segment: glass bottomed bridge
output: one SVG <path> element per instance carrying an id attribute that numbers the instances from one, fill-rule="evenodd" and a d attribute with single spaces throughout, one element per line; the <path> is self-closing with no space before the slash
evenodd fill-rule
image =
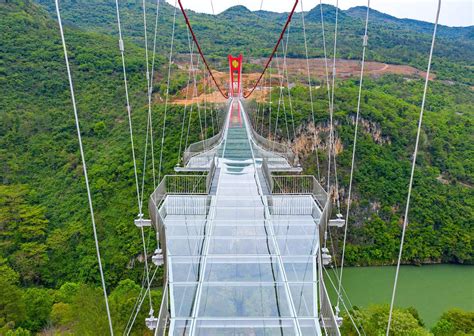
<path id="1" fill-rule="evenodd" d="M 152 223 L 159 235 L 162 250 L 157 250 L 153 260 L 164 259 L 166 276 L 160 313 L 154 324 L 155 335 L 245 336 L 276 335 L 340 335 L 322 276 L 322 265 L 326 256 L 321 253 L 320 243 L 325 231 L 331 209 L 326 193 L 313 176 L 295 175 L 272 175 L 272 172 L 300 173 L 294 154 L 284 145 L 269 141 L 255 132 L 240 100 L 236 98 L 230 100 L 224 124 L 219 134 L 212 138 L 190 146 L 183 156 L 184 167 L 176 170 L 191 172 L 202 171 L 208 174 L 165 176 L 150 198 L 149 209 Z"/>

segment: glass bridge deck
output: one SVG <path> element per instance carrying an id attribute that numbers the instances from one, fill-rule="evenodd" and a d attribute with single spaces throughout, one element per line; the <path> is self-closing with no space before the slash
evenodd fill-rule
<path id="1" fill-rule="evenodd" d="M 321 335 L 318 317 L 318 290 L 316 257 L 319 241 L 317 221 L 314 212 L 314 201 L 310 195 L 265 196 L 257 170 L 258 163 L 255 159 L 254 150 L 248 135 L 247 118 L 239 103 L 235 102 L 231 108 L 224 142 L 218 150 L 218 174 L 215 195 L 169 195 L 163 203 L 166 238 L 168 277 L 170 292 L 170 315 L 169 335 L 198 335 L 203 336 L 250 335 Z"/>

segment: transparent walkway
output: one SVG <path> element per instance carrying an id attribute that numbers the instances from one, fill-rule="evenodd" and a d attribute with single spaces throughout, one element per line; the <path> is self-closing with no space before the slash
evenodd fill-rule
<path id="1" fill-rule="evenodd" d="M 223 143 L 218 149 L 217 169 L 215 195 L 168 195 L 160 208 L 166 235 L 166 253 L 168 272 L 170 316 L 169 335 L 195 335 L 206 336 L 321 335 L 318 308 L 318 276 L 316 255 L 319 247 L 318 219 L 322 212 L 310 195 L 269 195 L 258 173 L 261 161 L 255 159 L 254 148 L 250 140 L 246 116 L 239 101 L 232 103 Z"/>

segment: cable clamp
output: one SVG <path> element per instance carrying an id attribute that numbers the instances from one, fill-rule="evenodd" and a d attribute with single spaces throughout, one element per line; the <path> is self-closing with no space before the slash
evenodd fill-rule
<path id="1" fill-rule="evenodd" d="M 139 213 L 141 214 L 138 214 L 138 218 L 134 220 L 134 223 L 136 227 L 141 228 L 146 227 L 150 227 L 151 225 L 151 220 L 149 219 L 145 219 L 143 218 L 143 214 Z"/>

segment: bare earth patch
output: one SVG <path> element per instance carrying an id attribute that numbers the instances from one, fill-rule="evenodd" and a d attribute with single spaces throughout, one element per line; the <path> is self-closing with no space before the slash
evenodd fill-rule
<path id="1" fill-rule="evenodd" d="M 187 104 L 200 102 L 219 103 L 224 103 L 226 100 L 215 87 L 211 79 L 207 78 L 201 80 L 198 84 L 198 93 L 196 97 L 190 98 L 193 91 L 193 84 L 180 91 L 173 103 L 178 104 Z M 405 65 L 396 65 L 377 62 L 365 62 L 365 74 L 374 78 L 387 74 L 395 74 L 413 78 L 424 78 L 426 73 L 411 66 Z M 283 74 L 277 72 L 277 64 L 279 64 L 281 70 L 283 63 L 283 58 L 272 60 L 271 69 L 271 80 L 267 72 L 261 87 L 257 87 L 252 97 L 259 101 L 263 100 L 267 97 L 271 87 L 278 86 L 282 79 Z M 290 84 L 300 83 L 304 84 L 307 80 L 307 65 L 305 59 L 293 59 L 287 58 L 288 76 L 290 80 Z M 361 61 L 353 60 L 338 59 L 336 62 L 336 76 L 341 79 L 358 77 L 360 74 Z M 310 71 L 312 79 L 320 82 L 325 80 L 326 76 L 325 60 L 320 58 L 309 59 Z M 242 76 L 242 84 L 245 92 L 251 89 L 258 79 L 260 73 L 244 73 Z M 220 86 L 225 90 L 227 89 L 229 73 L 225 72 L 214 71 L 213 74 Z M 263 66 L 267 59 L 250 60 L 250 63 L 257 64 Z M 183 70 L 187 71 L 188 67 L 187 63 L 178 63 L 178 67 Z M 332 65 L 328 59 L 329 73 Z M 204 94 L 204 87 L 208 87 L 207 91 L 208 93 Z M 286 87 L 286 78 L 283 83 Z M 431 79 L 436 78 L 432 74 Z M 188 97 L 185 96 L 188 91 Z"/>

